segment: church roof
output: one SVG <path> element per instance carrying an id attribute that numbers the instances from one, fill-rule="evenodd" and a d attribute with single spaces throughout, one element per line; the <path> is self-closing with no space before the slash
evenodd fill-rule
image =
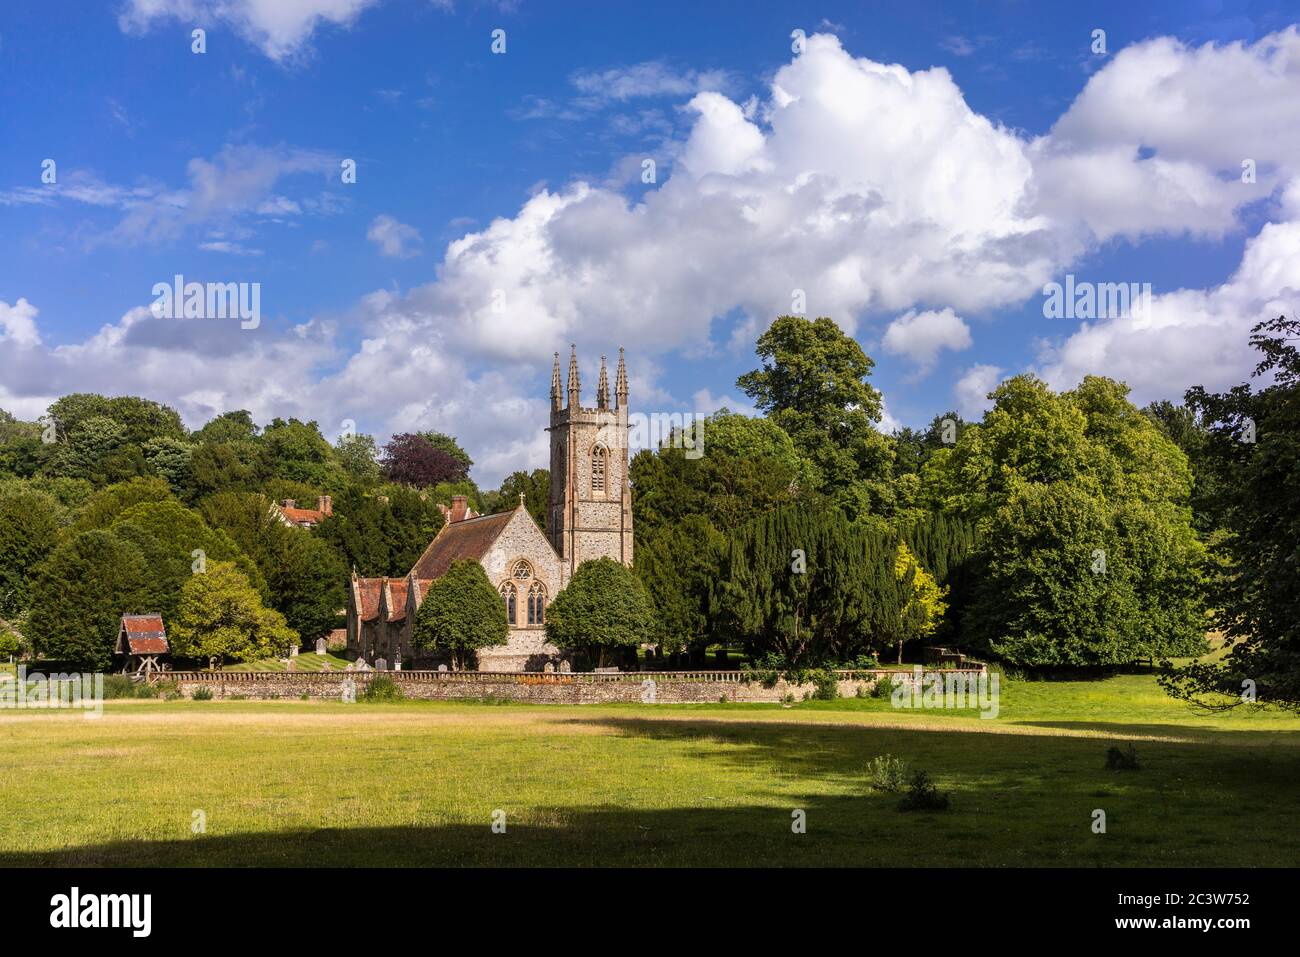
<path id="1" fill-rule="evenodd" d="M 408 578 L 389 578 L 386 583 L 391 601 L 388 607 L 388 621 L 397 621 L 405 619 L 407 610 L 407 595 L 409 582 Z"/>
<path id="2" fill-rule="evenodd" d="M 381 578 L 360 578 L 353 580 L 356 591 L 359 620 L 368 621 L 377 619 L 380 600 L 380 593 L 385 580 Z"/>
<path id="3" fill-rule="evenodd" d="M 417 579 L 435 579 L 446 573 L 453 561 L 469 559 L 480 560 L 515 514 L 513 510 L 446 524 L 425 550 L 411 570 Z"/>

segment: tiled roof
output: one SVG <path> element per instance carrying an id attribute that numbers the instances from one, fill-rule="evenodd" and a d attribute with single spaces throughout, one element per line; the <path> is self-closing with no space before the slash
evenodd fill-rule
<path id="1" fill-rule="evenodd" d="M 305 523 L 318 524 L 322 522 L 326 516 L 324 512 L 318 510 L 277 506 L 279 510 L 287 519 L 295 524 L 301 525 Z"/>
<path id="2" fill-rule="evenodd" d="M 380 593 L 385 580 L 381 578 L 357 578 L 354 583 L 357 594 L 358 611 L 360 620 L 369 621 L 377 618 L 379 609 Z"/>
<path id="3" fill-rule="evenodd" d="M 485 516 L 477 517 L 445 525 L 413 566 L 412 571 L 417 579 L 435 579 L 446 573 L 453 561 L 467 559 L 480 560 L 513 516 L 513 510 Z"/>
<path id="4" fill-rule="evenodd" d="M 168 652 L 168 644 L 162 618 L 159 612 L 139 615 L 122 615 L 117 652 L 129 654 L 164 654 Z M 122 639 L 125 638 L 125 648 Z"/>
<path id="5" fill-rule="evenodd" d="M 387 580 L 387 585 L 390 601 L 388 608 L 388 621 L 399 621 L 405 619 L 408 587 L 408 578 L 391 578 Z"/>

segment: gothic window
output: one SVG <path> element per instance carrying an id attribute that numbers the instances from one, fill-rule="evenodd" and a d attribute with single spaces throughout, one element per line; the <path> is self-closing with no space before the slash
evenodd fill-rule
<path id="1" fill-rule="evenodd" d="M 607 449 L 603 446 L 598 445 L 593 449 L 592 456 L 591 489 L 593 493 L 604 493 L 606 489 Z"/>
<path id="2" fill-rule="evenodd" d="M 502 596 L 505 606 L 508 623 L 513 626 L 516 622 L 517 589 L 513 582 L 505 582 L 500 586 L 499 591 Z"/>
<path id="3" fill-rule="evenodd" d="M 545 586 L 539 581 L 535 581 L 529 589 L 527 601 L 528 625 L 540 625 L 544 623 L 544 613 L 546 593 Z"/>
<path id="4" fill-rule="evenodd" d="M 517 580 L 522 580 L 532 578 L 532 572 L 531 567 L 527 561 L 521 559 L 514 564 L 512 572 L 512 577 Z"/>

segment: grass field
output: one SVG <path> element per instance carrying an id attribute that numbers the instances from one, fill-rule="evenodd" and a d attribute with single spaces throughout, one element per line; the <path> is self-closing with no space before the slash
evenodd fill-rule
<path id="1" fill-rule="evenodd" d="M 793 705 L 619 706 L 532 706 L 409 702 L 381 705 L 322 702 L 116 701 L 96 720 L 61 712 L 0 712 L 0 865 L 454 865 L 499 864 L 734 865 L 1296 865 L 1300 860 L 1300 718 L 1263 710 L 1202 717 L 1164 696 L 1150 676 L 1123 676 L 1095 682 L 1004 682 L 999 718 L 984 721 L 974 713 L 895 711 L 884 701 L 854 699 Z M 896 795 L 871 791 L 865 765 L 883 753 L 928 770 L 953 799 L 947 813 L 902 813 Z M 1142 765 L 1137 771 L 1105 771 L 1107 746 L 1131 740 Z M 1106 811 L 1107 834 L 1091 833 L 1093 809 Z M 794 809 L 806 811 L 807 834 L 790 831 Z M 496 809 L 505 811 L 506 834 L 491 832 Z M 191 833 L 196 810 L 206 815 L 206 834 Z"/>

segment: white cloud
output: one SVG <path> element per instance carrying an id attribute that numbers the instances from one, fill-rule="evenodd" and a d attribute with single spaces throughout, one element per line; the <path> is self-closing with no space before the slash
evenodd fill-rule
<path id="1" fill-rule="evenodd" d="M 1228 282 L 1209 290 L 1181 290 L 1153 297 L 1150 309 L 1141 310 L 1128 317 L 1088 323 L 1057 345 L 1049 346 L 1041 358 L 1039 374 L 1056 388 L 1073 388 L 1086 373 L 1102 374 L 1128 383 L 1133 389 L 1132 398 L 1140 404 L 1159 398 L 1179 398 L 1191 384 L 1201 384 L 1212 390 L 1224 390 L 1246 379 L 1258 358 L 1248 344 L 1249 330 L 1256 322 L 1282 314 L 1294 316 L 1300 301 L 1300 225 L 1299 221 L 1265 225 L 1259 234 L 1248 242 L 1241 264 Z"/>
<path id="2" fill-rule="evenodd" d="M 593 106 L 609 101 L 625 101 L 636 98 L 672 96 L 681 97 L 704 91 L 725 90 L 731 82 L 726 71 L 676 70 L 661 61 L 647 61 L 638 64 L 599 71 L 586 71 L 573 74 L 570 78 L 572 85 L 588 99 L 584 101 Z"/>
<path id="3" fill-rule="evenodd" d="M 379 247 L 382 254 L 389 257 L 408 258 L 418 254 L 418 247 L 422 241 L 419 231 L 414 227 L 400 222 L 393 217 L 382 213 L 373 219 L 367 231 L 367 238 Z"/>
<path id="4" fill-rule="evenodd" d="M 259 47 L 266 56 L 277 61 L 289 60 L 307 52 L 309 41 L 314 31 L 324 24 L 349 27 L 363 11 L 377 0 L 128 0 L 117 17 L 120 29 L 128 33 L 145 33 L 161 20 L 179 20 L 190 26 L 209 27 L 218 23 L 229 25 L 246 40 Z"/>
<path id="5" fill-rule="evenodd" d="M 988 364 L 978 364 L 969 368 L 954 385 L 953 393 L 957 404 L 957 409 L 965 420 L 978 420 L 992 404 L 987 398 L 987 394 L 995 388 L 1002 378 L 1002 369 Z"/>
<path id="6" fill-rule="evenodd" d="M 942 348 L 960 352 L 973 344 L 968 326 L 950 307 L 941 310 L 920 312 L 912 310 L 895 319 L 888 327 L 882 341 L 885 351 L 892 354 L 905 355 L 916 363 L 921 374 L 928 373 L 933 367 Z"/>
<path id="7" fill-rule="evenodd" d="M 1300 32 L 1294 26 L 1251 43 L 1190 46 L 1170 37 L 1157 38 L 1121 49 L 1089 82 L 1048 135 L 1035 143 L 1032 152 L 1040 208 L 1064 220 L 1077 219 L 1098 238 L 1183 232 L 1216 236 L 1235 226 L 1235 216 L 1243 205 L 1268 197 L 1272 190 L 1300 171 Z M 1258 183 L 1241 183 L 1242 162 L 1255 160 Z"/>
<path id="8" fill-rule="evenodd" d="M 7 342 L 19 347 L 39 345 L 40 339 L 35 320 L 39 311 L 24 298 L 20 298 L 12 305 L 0 299 L 0 342 Z"/>

